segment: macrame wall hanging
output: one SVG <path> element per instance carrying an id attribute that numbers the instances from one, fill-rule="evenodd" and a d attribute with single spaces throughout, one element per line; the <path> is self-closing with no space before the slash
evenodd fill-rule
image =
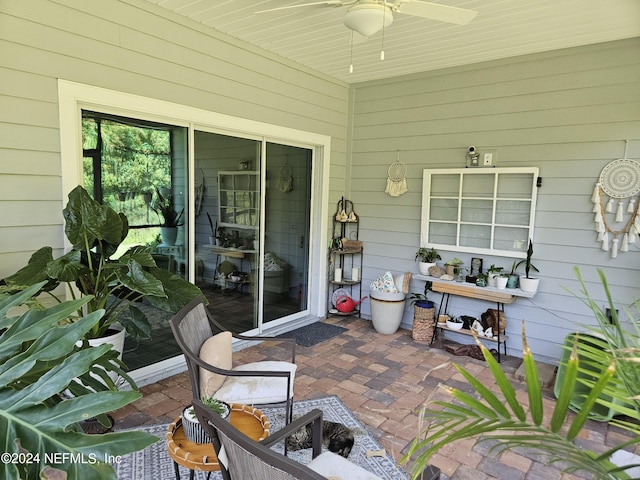
<path id="1" fill-rule="evenodd" d="M 640 193 L 640 163 L 626 158 L 628 142 L 626 140 L 624 158 L 611 161 L 603 169 L 594 189 L 592 197 L 595 228 L 597 234 L 597 241 L 601 243 L 602 250 L 610 252 L 612 258 L 617 258 L 618 251 L 628 252 L 629 245 L 636 242 L 640 233 L 640 223 L 638 193 Z M 607 214 L 614 219 L 614 226 L 611 225 L 607 219 Z M 622 228 L 613 228 L 622 224 Z"/>
<path id="2" fill-rule="evenodd" d="M 284 193 L 292 191 L 293 187 L 292 170 L 287 160 L 280 170 L 280 177 L 277 186 L 278 190 Z"/>
<path id="3" fill-rule="evenodd" d="M 397 160 L 389 166 L 387 182 L 385 192 L 386 193 L 393 197 L 397 197 L 407 192 L 408 190 L 406 180 L 406 176 L 407 170 L 405 164 L 399 161 L 400 152 L 398 149 L 397 156 Z"/>

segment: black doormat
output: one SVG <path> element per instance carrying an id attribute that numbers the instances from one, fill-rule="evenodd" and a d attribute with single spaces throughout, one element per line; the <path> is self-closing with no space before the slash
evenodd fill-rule
<path id="1" fill-rule="evenodd" d="M 278 336 L 281 337 L 295 338 L 298 345 L 309 347 L 317 344 L 338 335 L 347 330 L 346 328 L 330 324 L 320 322 L 316 322 Z"/>

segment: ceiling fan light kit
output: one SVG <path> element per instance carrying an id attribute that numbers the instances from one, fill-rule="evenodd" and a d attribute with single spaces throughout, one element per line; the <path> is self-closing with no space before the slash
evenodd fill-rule
<path id="1" fill-rule="evenodd" d="M 393 16 L 390 9 L 384 5 L 380 4 L 356 4 L 350 8 L 344 18 L 344 23 L 346 27 L 357 32 L 366 37 L 372 36 L 383 28 L 387 28 L 393 21 Z"/>

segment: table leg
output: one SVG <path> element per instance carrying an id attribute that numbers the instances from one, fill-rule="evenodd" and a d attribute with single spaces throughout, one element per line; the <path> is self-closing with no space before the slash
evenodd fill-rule
<path id="1" fill-rule="evenodd" d="M 174 469 L 176 477 L 176 480 L 180 480 L 180 474 L 179 467 L 178 463 L 174 461 Z"/>

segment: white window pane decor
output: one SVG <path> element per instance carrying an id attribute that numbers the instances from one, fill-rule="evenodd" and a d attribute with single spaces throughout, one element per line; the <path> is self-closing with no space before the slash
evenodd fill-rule
<path id="1" fill-rule="evenodd" d="M 425 169 L 423 173 L 423 189 L 421 231 L 421 245 L 455 251 L 525 258 L 529 238 L 533 238 L 537 189 L 536 185 L 539 174 L 538 167 L 507 167 L 487 169 Z"/>

